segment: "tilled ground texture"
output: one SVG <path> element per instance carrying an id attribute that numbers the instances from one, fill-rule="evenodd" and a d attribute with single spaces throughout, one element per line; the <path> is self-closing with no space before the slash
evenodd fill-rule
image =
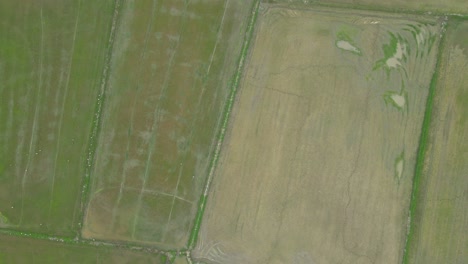
<path id="1" fill-rule="evenodd" d="M 406 236 L 409 203 L 418 143 L 430 80 L 433 73 L 440 31 L 440 22 L 422 17 L 396 16 L 362 12 L 344 12 L 326 9 L 302 10 L 278 5 L 262 5 L 252 48 L 219 163 L 215 175 L 200 233 L 200 239 L 193 256 L 211 263 L 401 263 Z"/>

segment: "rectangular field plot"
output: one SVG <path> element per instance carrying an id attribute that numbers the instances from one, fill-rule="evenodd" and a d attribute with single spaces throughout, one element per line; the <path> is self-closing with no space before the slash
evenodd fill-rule
<path id="1" fill-rule="evenodd" d="M 121 248 L 99 247 L 100 248 L 84 245 L 73 245 L 50 241 L 26 238 L 21 238 L 12 236 L 0 235 L 0 263 L 4 264 L 9 263 L 117 263 L 141 263 L 166 264 L 166 256 L 154 253 L 142 252 L 136 252 Z"/>
<path id="2" fill-rule="evenodd" d="M 415 216 L 412 220 L 412 230 L 409 240 L 409 257 L 407 263 L 468 263 L 468 242 L 467 238 L 468 230 L 468 91 L 468 22 L 451 21 L 442 51 L 439 73 L 434 95 L 431 124 L 427 129 L 428 137 L 425 158 L 419 181 L 415 207 Z"/>
<path id="3" fill-rule="evenodd" d="M 109 0 L 97 1 L 0 1 L 0 175 L 0 227 L 65 235 L 76 234 L 80 219 L 80 195 L 87 155 L 88 137 L 91 128 L 96 100 L 100 85 L 114 7 L 114 1 Z"/>
<path id="4" fill-rule="evenodd" d="M 197 203 L 206 178 L 208 163 L 219 121 L 229 90 L 229 80 L 234 73 L 252 1 L 145 1 L 124 1 L 114 47 L 109 84 L 107 91 L 92 185 L 83 233 L 84 237 L 152 243 L 165 248 L 182 248 L 187 241 L 192 220 L 197 209 Z"/>
<path id="5" fill-rule="evenodd" d="M 446 0 L 442 1 L 438 0 L 394 0 L 390 1 L 382 0 L 320 0 L 316 1 L 306 0 L 263 0 L 266 2 L 273 2 L 277 3 L 286 2 L 290 3 L 295 2 L 302 4 L 305 3 L 313 3 L 320 2 L 325 5 L 337 5 L 353 7 L 361 7 L 369 9 L 376 9 L 394 11 L 405 10 L 409 10 L 422 13 L 423 11 L 457 14 L 468 14 L 468 1 L 464 0 Z"/>
<path id="6" fill-rule="evenodd" d="M 439 22 L 419 17 L 387 16 L 354 11 L 343 13 L 326 9 L 311 11 L 262 4 L 253 45 L 221 155 L 215 174 L 199 236 L 199 241 L 192 256 L 211 263 L 400 263 L 403 257 L 410 196 L 418 142 L 429 85 L 434 69 L 440 29 Z"/>

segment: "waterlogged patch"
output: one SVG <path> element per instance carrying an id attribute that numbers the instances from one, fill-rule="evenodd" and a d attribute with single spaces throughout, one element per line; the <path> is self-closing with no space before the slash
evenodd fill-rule
<path id="1" fill-rule="evenodd" d="M 360 50 L 355 43 L 352 37 L 350 37 L 351 34 L 356 35 L 357 35 L 357 30 L 352 28 L 348 28 L 347 30 L 344 29 L 338 32 L 336 36 L 337 41 L 336 39 L 335 45 L 340 49 L 351 52 L 358 55 L 362 55 Z"/>
<path id="2" fill-rule="evenodd" d="M 395 107 L 399 110 L 402 110 L 406 108 L 407 106 L 407 92 L 403 90 L 402 90 L 398 93 L 399 92 L 390 91 L 386 92 L 384 96 L 384 99 L 387 104 L 390 104 Z"/>
<path id="3" fill-rule="evenodd" d="M 404 96 L 398 94 L 394 94 L 390 96 L 393 101 L 399 108 L 403 108 L 405 105 L 405 103 L 406 101 Z"/>
<path id="4" fill-rule="evenodd" d="M 383 47 L 384 58 L 381 59 L 376 62 L 372 70 L 376 70 L 382 67 L 386 68 L 388 73 L 390 69 L 399 67 L 406 60 L 407 46 L 406 41 L 399 35 L 395 35 L 389 31 L 390 38 L 390 42 L 388 44 L 384 44 Z"/>
<path id="5" fill-rule="evenodd" d="M 360 50 L 348 42 L 343 40 L 339 40 L 336 42 L 336 46 L 341 49 L 355 53 L 360 54 L 361 54 Z"/>
<path id="6" fill-rule="evenodd" d="M 404 152 L 403 152 L 396 158 L 395 163 L 395 177 L 399 183 L 403 175 L 404 165 Z"/>

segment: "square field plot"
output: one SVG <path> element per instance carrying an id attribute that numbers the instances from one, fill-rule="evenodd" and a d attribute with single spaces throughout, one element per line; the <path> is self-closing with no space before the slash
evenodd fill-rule
<path id="1" fill-rule="evenodd" d="M 150 243 L 166 249 L 183 248 L 187 242 L 192 220 L 197 209 L 197 202 L 205 183 L 209 158 L 224 105 L 230 89 L 228 83 L 236 68 L 237 57 L 243 40 L 246 23 L 253 1 L 165 1 L 139 0 L 123 2 L 113 50 L 112 59 L 95 165 L 92 175 L 93 180 L 83 233 L 84 237 Z"/>
<path id="2" fill-rule="evenodd" d="M 356 11 L 343 13 L 326 9 L 316 10 L 299 10 L 273 5 L 261 5 L 252 48 L 219 162 L 216 170 L 199 236 L 199 240 L 193 256 L 210 263 L 399 263 L 403 257 L 410 196 L 417 149 L 429 85 L 433 73 L 440 32 L 440 22 L 422 17 L 375 15 Z"/>

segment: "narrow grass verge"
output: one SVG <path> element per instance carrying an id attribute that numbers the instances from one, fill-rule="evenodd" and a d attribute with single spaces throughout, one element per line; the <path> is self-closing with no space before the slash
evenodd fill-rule
<path id="1" fill-rule="evenodd" d="M 209 171 L 204 190 L 198 202 L 198 208 L 194 222 L 187 245 L 188 250 L 192 250 L 197 240 L 200 227 L 206 204 L 209 188 L 213 178 L 214 170 L 218 161 L 221 148 L 226 132 L 229 119 L 238 88 L 240 79 L 244 68 L 245 61 L 248 51 L 253 33 L 254 26 L 257 18 L 260 0 L 256 0 L 253 5 L 248 25 L 244 37 L 244 41 L 241 49 L 241 53 L 237 64 L 238 66 L 230 84 L 230 93 L 224 108 L 220 128 L 217 137 L 216 144 L 211 161 L 210 162 L 208 171 Z"/>
<path id="2" fill-rule="evenodd" d="M 94 165 L 95 157 L 100 129 L 103 105 L 104 105 L 106 89 L 109 76 L 111 60 L 116 32 L 118 25 L 120 9 L 122 4 L 122 0 L 115 0 L 114 11 L 111 24 L 107 49 L 104 66 L 102 74 L 100 90 L 97 97 L 88 144 L 87 152 L 88 154 L 85 166 L 85 172 L 82 180 L 81 199 L 80 211 L 78 227 L 77 238 L 81 238 L 81 230 L 83 226 L 85 216 L 85 212 L 89 198 L 91 176 Z"/>
<path id="3" fill-rule="evenodd" d="M 423 175 L 425 159 L 427 150 L 427 146 L 430 129 L 433 107 L 433 101 L 436 88 L 439 78 L 440 66 L 443 54 L 442 54 L 445 45 L 446 25 L 444 21 L 441 31 L 441 37 L 438 48 L 435 69 L 430 84 L 423 121 L 419 143 L 415 168 L 412 184 L 411 199 L 409 209 L 409 218 L 407 234 L 404 248 L 402 264 L 409 264 L 409 254 L 412 241 L 413 243 L 414 229 L 416 224 L 417 224 L 415 220 L 417 215 L 418 198 L 420 189 L 421 179 Z"/>
<path id="4" fill-rule="evenodd" d="M 105 241 L 92 239 L 82 239 L 70 237 L 52 236 L 47 234 L 39 233 L 27 232 L 12 230 L 0 230 L 0 234 L 19 237 L 36 239 L 41 240 L 46 240 L 64 244 L 69 245 L 77 245 L 90 246 L 102 248 L 117 248 L 124 249 L 137 252 L 142 252 L 154 254 L 159 254 L 167 256 L 169 258 L 178 253 L 180 251 L 172 250 L 161 250 L 157 248 L 153 247 L 148 247 L 126 242 L 124 243 L 117 243 L 109 241 Z"/>

